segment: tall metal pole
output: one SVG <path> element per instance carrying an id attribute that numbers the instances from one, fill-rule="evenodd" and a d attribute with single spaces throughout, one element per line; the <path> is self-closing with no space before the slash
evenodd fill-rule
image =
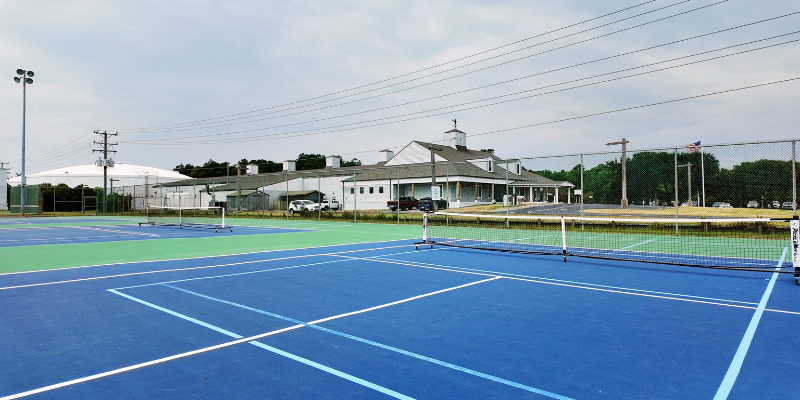
<path id="1" fill-rule="evenodd" d="M 103 148 L 104 156 L 103 168 L 104 172 L 104 215 L 107 215 L 107 202 L 108 198 L 107 187 L 107 171 L 108 165 L 107 167 L 108 153 L 108 145 L 107 140 L 108 136 L 106 133 L 104 136 L 104 144 Z"/>
<path id="2" fill-rule="evenodd" d="M 26 82 L 23 74 L 22 84 L 23 82 L 23 110 L 22 133 L 22 147 L 21 170 L 21 214 L 24 218 L 25 214 L 25 189 L 26 185 L 25 162 L 25 130 L 26 108 Z"/>

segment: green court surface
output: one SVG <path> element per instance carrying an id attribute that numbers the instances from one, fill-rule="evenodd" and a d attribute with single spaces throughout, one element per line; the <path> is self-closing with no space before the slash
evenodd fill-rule
<path id="1" fill-rule="evenodd" d="M 422 230 L 418 225 L 403 225 L 289 220 L 232 219 L 229 223 L 236 226 L 268 227 L 309 229 L 309 231 L 259 235 L 227 236 L 223 235 L 199 238 L 158 239 L 124 242 L 83 243 L 0 248 L 0 273 L 18 272 L 106 264 L 226 255 L 266 251 L 305 248 L 419 238 Z M 85 222 L 87 217 L 74 218 L 81 221 L 71 224 L 63 217 L 56 223 L 41 223 L 37 220 L 33 224 L 22 226 L 5 226 L 16 229 L 31 229 L 47 227 L 80 226 L 98 225 L 98 223 Z M 120 219 L 119 224 L 135 224 L 132 218 Z M 105 216 L 103 225 L 118 223 L 108 222 Z"/>

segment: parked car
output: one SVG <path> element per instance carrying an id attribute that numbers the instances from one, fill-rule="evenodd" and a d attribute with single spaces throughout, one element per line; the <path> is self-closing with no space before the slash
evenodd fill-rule
<path id="1" fill-rule="evenodd" d="M 290 203 L 289 208 L 289 213 L 292 215 L 298 212 L 306 211 L 310 212 L 314 212 L 318 210 L 318 204 L 313 202 L 309 200 L 295 200 Z"/>
<path id="2" fill-rule="evenodd" d="M 719 208 L 733 208 L 731 204 L 727 203 L 722 202 Z"/>
<path id="3" fill-rule="evenodd" d="M 717 201 L 719 202 L 714 202 L 711 207 L 717 208 L 721 206 L 724 203 Z"/>
<path id="4" fill-rule="evenodd" d="M 781 203 L 778 201 L 773 201 L 771 204 L 771 208 L 776 209 L 780 209 L 781 207 Z"/>
<path id="5" fill-rule="evenodd" d="M 434 202 L 431 197 L 420 198 L 417 208 L 421 211 L 432 211 Z M 447 200 L 441 199 L 436 201 L 437 206 L 438 210 L 447 209 Z"/>
<path id="6" fill-rule="evenodd" d="M 787 201 L 783 203 L 781 208 L 785 210 L 793 210 L 794 208 L 794 203 L 790 201 Z"/>
<path id="7" fill-rule="evenodd" d="M 749 201 L 746 206 L 748 208 L 758 208 L 759 206 L 759 202 L 757 201 Z"/>
<path id="8" fill-rule="evenodd" d="M 401 211 L 405 211 L 407 209 L 411 209 L 418 208 L 419 201 L 413 197 L 407 196 L 401 196 L 399 202 L 399 207 Z M 397 210 L 398 206 L 398 201 L 391 200 L 387 202 L 387 206 L 393 211 Z"/>
<path id="9" fill-rule="evenodd" d="M 340 210 L 341 206 L 339 202 L 334 199 L 335 200 L 324 200 L 319 205 L 321 210 L 323 211 L 336 210 Z"/>

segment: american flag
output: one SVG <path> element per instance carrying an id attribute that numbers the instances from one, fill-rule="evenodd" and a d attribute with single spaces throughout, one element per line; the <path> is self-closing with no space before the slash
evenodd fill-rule
<path id="1" fill-rule="evenodd" d="M 698 141 L 694 143 L 687 144 L 686 147 L 687 152 L 692 152 L 699 151 L 701 148 L 701 141 Z"/>

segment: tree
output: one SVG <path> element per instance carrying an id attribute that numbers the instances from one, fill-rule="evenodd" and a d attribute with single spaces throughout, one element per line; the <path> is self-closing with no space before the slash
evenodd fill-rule
<path id="1" fill-rule="evenodd" d="M 296 163 L 296 170 L 302 170 L 321 169 L 326 167 L 326 156 L 319 154 L 310 154 L 300 153 L 297 158 Z"/>
<path id="2" fill-rule="evenodd" d="M 342 161 L 340 165 L 342 167 L 361 166 L 362 164 L 362 162 L 356 158 L 354 158 L 349 161 Z"/>

